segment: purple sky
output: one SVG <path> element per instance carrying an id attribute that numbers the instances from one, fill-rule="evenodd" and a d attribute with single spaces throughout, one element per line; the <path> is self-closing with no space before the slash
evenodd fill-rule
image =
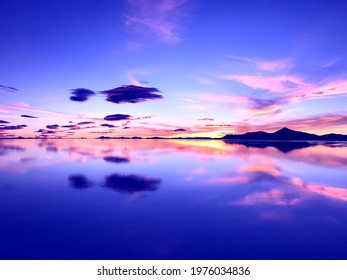
<path id="1" fill-rule="evenodd" d="M 347 134 L 347 36 L 346 1 L 254 1 L 167 0 L 59 1 L 6 1 L 1 1 L 0 54 L 0 137 L 24 136 L 29 137 L 84 137 L 93 138 L 102 136 L 222 136 L 227 133 L 240 133 L 257 130 L 273 131 L 285 126 L 295 129 L 320 134 L 333 132 Z"/>

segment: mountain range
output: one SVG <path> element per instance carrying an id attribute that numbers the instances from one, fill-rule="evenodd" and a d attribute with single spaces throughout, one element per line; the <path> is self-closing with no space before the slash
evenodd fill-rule
<path id="1" fill-rule="evenodd" d="M 285 127 L 273 133 L 270 133 L 262 131 L 252 132 L 248 132 L 244 134 L 228 134 L 221 138 L 223 139 L 242 140 L 278 140 L 282 141 L 293 140 L 302 140 L 307 141 L 311 140 L 336 141 L 347 141 L 347 135 L 337 134 L 331 133 L 333 134 L 326 134 L 321 136 L 304 132 L 292 130 Z"/>

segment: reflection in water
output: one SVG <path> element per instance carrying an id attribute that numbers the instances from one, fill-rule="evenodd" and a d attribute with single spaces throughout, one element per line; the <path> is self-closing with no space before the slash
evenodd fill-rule
<path id="1" fill-rule="evenodd" d="M 33 157 L 23 157 L 25 158 L 20 158 L 20 162 L 24 162 L 23 163 L 35 160 L 37 158 Z"/>
<path id="2" fill-rule="evenodd" d="M 21 146 L 17 145 L 8 145 L 4 144 L 0 139 L 0 153 L 5 153 L 6 150 L 13 151 L 17 151 L 24 152 L 25 150 L 25 148 Z"/>
<path id="3" fill-rule="evenodd" d="M 158 189 L 158 186 L 161 182 L 161 180 L 152 178 L 147 178 L 143 176 L 134 175 L 113 174 L 105 177 L 105 186 L 109 188 L 120 192 L 124 192 L 132 194 L 134 193 L 148 191 L 154 191 Z"/>
<path id="4" fill-rule="evenodd" d="M 284 153 L 287 153 L 297 149 L 301 149 L 306 148 L 312 146 L 316 146 L 317 144 L 318 143 L 310 142 L 290 141 L 240 141 L 236 142 L 231 140 L 224 140 L 225 143 L 230 144 L 234 144 L 243 145 L 247 147 L 262 148 L 274 147 L 278 150 Z"/>
<path id="5" fill-rule="evenodd" d="M 218 259 L 347 259 L 347 187 L 345 177 L 347 166 L 347 145 L 336 142 L 327 144 L 298 142 L 284 143 L 265 142 L 247 143 L 213 140 L 76 140 L 72 139 L 56 140 L 0 140 L 0 233 L 0 259 Z M 73 189 L 85 190 L 79 193 Z"/>
<path id="6" fill-rule="evenodd" d="M 74 188 L 79 189 L 83 189 L 88 188 L 93 185 L 92 184 L 87 178 L 85 175 L 81 174 L 73 174 L 75 175 L 70 175 L 68 178 L 69 181 L 71 186 Z"/>
<path id="7" fill-rule="evenodd" d="M 129 159 L 124 157 L 112 156 L 106 156 L 108 157 L 104 157 L 103 159 L 108 162 L 117 163 L 125 163 L 129 162 Z"/>
<path id="8" fill-rule="evenodd" d="M 47 152 L 56 152 L 54 153 L 58 152 L 58 149 L 56 147 L 52 146 L 47 146 L 46 149 Z"/>

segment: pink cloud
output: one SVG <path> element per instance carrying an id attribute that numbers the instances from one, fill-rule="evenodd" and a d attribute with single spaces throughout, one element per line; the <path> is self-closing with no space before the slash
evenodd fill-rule
<path id="1" fill-rule="evenodd" d="M 281 105 L 277 104 L 274 104 L 269 106 L 261 108 L 249 108 L 241 109 L 244 111 L 250 113 L 254 115 L 274 115 L 280 112 Z"/>
<path id="2" fill-rule="evenodd" d="M 258 68 L 265 71 L 275 71 L 286 70 L 290 68 L 291 66 L 291 65 L 288 61 L 284 60 L 278 60 L 276 61 L 255 61 L 255 63 L 257 67 Z"/>
<path id="3" fill-rule="evenodd" d="M 334 133 L 338 133 L 347 134 L 347 113 L 342 114 L 331 114 L 311 116 L 306 118 L 302 118 L 287 120 L 274 121 L 270 123 L 258 124 L 249 121 L 245 121 L 237 123 L 234 123 L 234 129 L 236 133 L 243 133 L 251 131 L 258 131 L 260 130 L 269 132 L 273 132 L 284 127 L 288 127 L 295 130 L 299 130 L 312 133 L 321 134 Z"/>
<path id="4" fill-rule="evenodd" d="M 292 67 L 292 63 L 288 59 L 278 60 L 263 60 L 255 59 L 244 57 L 232 55 L 229 55 L 228 57 L 239 62 L 252 66 L 256 69 L 254 70 L 271 71 L 269 72 L 287 70 L 291 68 Z"/>
<path id="5" fill-rule="evenodd" d="M 277 76 L 272 76 L 250 75 L 222 75 L 221 78 L 227 80 L 233 80 L 238 81 L 252 88 L 265 90 L 271 92 L 285 92 L 300 87 L 306 84 L 299 78 L 294 76 L 287 75 Z"/>
<path id="6" fill-rule="evenodd" d="M 315 88 L 309 90 L 308 95 L 316 97 L 316 96 L 327 95 L 346 94 L 347 92 L 347 81 L 345 80 L 343 81 L 335 81 L 324 86 Z"/>

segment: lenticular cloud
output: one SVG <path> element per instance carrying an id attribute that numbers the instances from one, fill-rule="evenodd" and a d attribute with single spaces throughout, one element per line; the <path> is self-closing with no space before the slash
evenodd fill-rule
<path id="1" fill-rule="evenodd" d="M 102 94 L 106 94 L 107 98 L 105 99 L 110 102 L 119 104 L 122 103 L 138 103 L 143 102 L 154 99 L 161 99 L 162 95 L 156 93 L 160 92 L 157 88 L 153 88 L 145 87 L 131 85 L 127 85 L 125 86 L 124 86 L 112 89 L 111 90 L 101 91 Z"/>
<path id="2" fill-rule="evenodd" d="M 156 88 L 138 86 L 130 85 L 123 85 L 125 86 L 118 87 L 113 89 L 101 91 L 94 91 L 84 88 L 80 88 L 72 90 L 70 100 L 78 102 L 84 102 L 88 100 L 92 96 L 98 93 L 106 95 L 106 101 L 118 104 L 125 103 L 139 103 L 151 100 L 157 99 L 161 99 L 162 95 L 158 94 L 160 91 Z"/>

